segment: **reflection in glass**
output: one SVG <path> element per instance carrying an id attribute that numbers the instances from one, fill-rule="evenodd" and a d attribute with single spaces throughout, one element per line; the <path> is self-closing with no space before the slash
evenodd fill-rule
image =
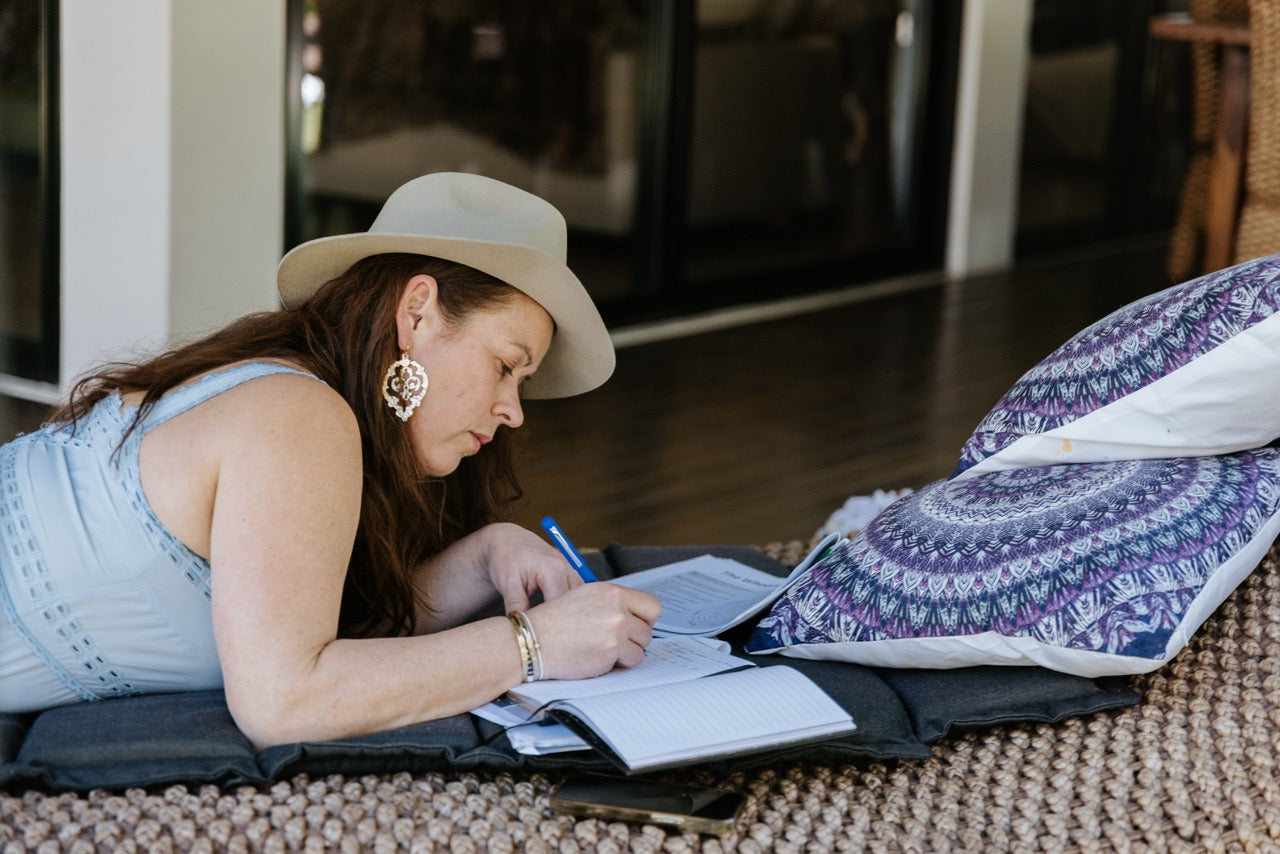
<path id="1" fill-rule="evenodd" d="M 860 255 L 885 254 L 912 245 L 919 202 L 920 133 L 928 75 L 931 3 L 881 0 L 854 3 L 748 2 L 705 0 L 697 5 L 688 212 L 687 268 L 690 280 L 712 280 L 764 270 L 790 272 L 825 260 L 842 265 L 846 280 L 856 276 L 849 262 Z"/>
<path id="2" fill-rule="evenodd" d="M 477 2 L 294 0 L 297 134 L 302 192 L 295 241 L 367 227 L 386 196 L 404 181 L 429 171 L 474 171 L 523 187 L 553 202 L 564 214 L 571 231 L 569 263 L 603 304 L 646 300 L 685 305 L 730 280 L 824 266 L 828 281 L 843 284 L 858 277 L 858 259 L 897 257 L 899 266 L 941 257 L 937 235 L 921 236 L 925 103 L 929 93 L 933 0 L 847 0 L 831 3 L 761 0 L 560 0 L 537 4 L 504 0 Z M 947 151 L 950 140 L 939 137 L 934 151 Z"/>
<path id="3" fill-rule="evenodd" d="M 634 83 L 636 18 L 624 3 L 425 3 L 413 0 L 368 4 L 337 0 L 309 3 L 302 24 L 304 186 L 308 197 L 302 239 L 365 227 L 388 194 L 407 179 L 429 172 L 451 170 L 478 172 L 530 190 L 555 203 L 575 232 L 613 242 L 626 237 L 631 227 L 636 177 Z M 625 287 L 626 266 L 609 277 L 582 275 L 596 287 Z M 590 247 L 575 235 L 570 250 Z"/>
<path id="4" fill-rule="evenodd" d="M 1186 0 L 1149 0 L 1121 4 L 1108 0 L 1037 0 L 1034 7 L 1027 70 L 1017 242 L 1022 251 L 1076 245 L 1093 240 L 1166 232 L 1171 224 L 1189 151 L 1188 69 L 1186 48 L 1154 49 L 1146 30 L 1153 14 L 1186 10 Z"/>
<path id="5" fill-rule="evenodd" d="M 44 3 L 25 0 L 0 0 L 0 373 L 45 382 L 56 381 L 57 324 L 54 215 L 50 157 L 51 115 L 45 103 L 50 84 L 46 76 L 53 68 L 45 50 L 46 16 L 53 13 Z"/>

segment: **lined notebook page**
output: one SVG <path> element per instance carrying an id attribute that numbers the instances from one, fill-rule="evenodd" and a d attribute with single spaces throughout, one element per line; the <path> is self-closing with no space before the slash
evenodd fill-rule
<path id="1" fill-rule="evenodd" d="M 623 691 L 694 679 L 740 667 L 755 667 L 754 663 L 729 655 L 704 641 L 693 638 L 660 638 L 652 641 L 642 662 L 631 668 L 618 668 L 595 678 L 576 680 L 551 680 L 521 684 L 507 693 L 525 708 L 536 709 L 549 701 Z"/>
<path id="2" fill-rule="evenodd" d="M 745 612 L 749 613 L 781 588 L 785 580 L 729 559 L 706 555 L 619 578 L 614 583 L 649 592 L 662 602 L 662 612 L 654 626 L 655 631 L 683 634 L 715 634 L 729 626 Z"/>
<path id="3" fill-rule="evenodd" d="M 714 636 L 739 623 L 775 599 L 816 561 L 827 554 L 841 538 L 837 533 L 826 536 L 784 579 L 731 559 L 706 555 L 618 577 L 612 583 L 649 592 L 661 601 L 663 609 L 654 626 L 655 634 Z"/>
<path id="4" fill-rule="evenodd" d="M 856 729 L 847 712 L 800 672 L 785 666 L 771 666 L 638 690 L 580 698 L 556 704 L 589 725 L 633 770 L 769 746 Z"/>

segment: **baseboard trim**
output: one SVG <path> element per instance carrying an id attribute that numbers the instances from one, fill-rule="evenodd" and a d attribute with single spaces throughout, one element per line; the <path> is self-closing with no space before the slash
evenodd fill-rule
<path id="1" fill-rule="evenodd" d="M 48 405 L 54 405 L 62 400 L 62 393 L 58 386 L 49 383 L 39 382 L 11 375 L 0 373 L 0 394 L 20 399 Z"/>

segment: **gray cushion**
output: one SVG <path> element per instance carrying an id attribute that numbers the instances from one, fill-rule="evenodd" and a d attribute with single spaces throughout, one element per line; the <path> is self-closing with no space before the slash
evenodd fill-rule
<path id="1" fill-rule="evenodd" d="M 233 723 L 220 690 L 185 694 L 151 695 L 63 706 L 34 716 L 0 716 L 0 787 L 12 790 L 31 786 L 57 790 L 121 789 L 178 783 L 259 784 L 296 775 L 354 774 L 459 769 L 554 771 L 573 769 L 606 770 L 609 763 L 591 754 L 575 753 L 536 757 L 515 754 L 498 728 L 466 714 L 354 738 L 277 746 L 257 753 Z M 732 760 L 734 769 L 794 761 L 913 760 L 930 756 L 928 744 L 953 728 L 1014 720 L 1045 721 L 1133 704 L 1139 697 L 1129 689 L 1032 668 L 974 668 L 941 674 L 931 671 L 887 673 L 844 663 L 813 661 L 770 662 L 799 668 L 849 710 L 860 728 L 854 735 L 812 745 L 804 745 Z M 599 577 L 605 578 L 706 553 L 732 557 L 781 575 L 785 568 L 749 547 L 624 548 L 616 545 L 587 557 Z"/>

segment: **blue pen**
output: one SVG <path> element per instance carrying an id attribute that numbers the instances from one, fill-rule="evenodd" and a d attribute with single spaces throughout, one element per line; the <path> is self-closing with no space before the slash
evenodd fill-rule
<path id="1" fill-rule="evenodd" d="M 598 581 L 576 548 L 561 531 L 552 517 L 548 516 L 541 521 L 542 526 L 546 531 L 556 546 L 573 568 L 585 582 L 594 582 Z"/>

